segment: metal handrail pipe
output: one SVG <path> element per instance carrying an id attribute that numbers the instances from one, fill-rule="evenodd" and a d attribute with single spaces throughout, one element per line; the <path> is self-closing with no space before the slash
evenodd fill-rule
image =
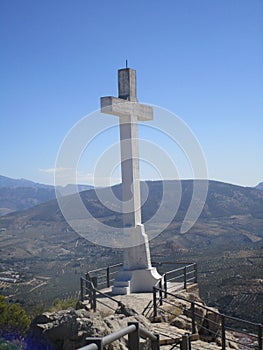
<path id="1" fill-rule="evenodd" d="M 107 345 L 124 336 L 134 332 L 136 331 L 136 326 L 134 325 L 130 325 L 120 330 L 106 336 L 102 338 L 102 342 L 103 346 Z"/>
<path id="2" fill-rule="evenodd" d="M 183 262 L 171 262 L 173 261 L 169 262 L 170 261 L 166 262 L 167 261 L 161 262 L 157 262 L 153 261 L 152 264 L 155 265 L 178 265 L 178 264 L 186 266 L 185 265 L 187 264 L 192 265 L 196 264 L 195 263 Z"/>
<path id="3" fill-rule="evenodd" d="M 167 279 L 168 282 L 174 280 L 184 277 L 183 273 L 182 275 L 180 275 L 173 277 L 169 279 Z"/>
<path id="4" fill-rule="evenodd" d="M 96 273 L 102 271 L 106 269 L 106 267 L 101 268 L 88 271 L 89 274 Z"/>
<path id="5" fill-rule="evenodd" d="M 199 314 L 195 312 L 195 315 L 196 319 L 201 320 L 203 320 L 203 315 Z"/>
<path id="6" fill-rule="evenodd" d="M 219 332 L 215 331 L 214 331 L 205 326 L 201 325 L 200 328 L 200 329 L 205 330 L 214 335 L 215 335 Z"/>
<path id="7" fill-rule="evenodd" d="M 116 311 L 117 310 L 113 308 L 109 305 L 103 302 L 99 299 L 97 299 L 97 302 L 112 310 L 112 311 Z"/>
<path id="8" fill-rule="evenodd" d="M 195 277 L 191 277 L 187 279 L 187 282 L 189 282 L 195 279 Z"/>
<path id="9" fill-rule="evenodd" d="M 166 304 L 173 306 L 175 306 L 175 304 L 171 302 L 170 302 L 166 299 L 164 298 L 163 302 Z"/>
<path id="10" fill-rule="evenodd" d="M 104 268 L 95 269 L 88 272 L 90 273 L 99 272 L 107 269 L 107 267 L 103 267 Z M 116 264 L 108 266 L 110 269 L 120 266 L 124 265 L 122 264 L 124 263 L 120 263 Z"/>
<path id="11" fill-rule="evenodd" d="M 113 268 L 123 266 L 123 263 L 116 263 L 118 264 L 111 265 L 108 267 Z"/>
<path id="12" fill-rule="evenodd" d="M 168 274 L 166 275 L 171 274 L 175 272 L 177 272 L 184 269 L 184 267 L 182 267 L 172 270 L 169 271 L 165 273 Z"/>
<path id="13" fill-rule="evenodd" d="M 218 322 L 216 321 L 214 321 L 210 319 L 209 322 L 210 323 L 213 325 L 218 325 Z M 230 331 L 230 328 L 226 327 L 224 328 L 228 328 Z M 211 311 L 211 310 L 210 309 L 210 311 Z M 213 311 L 212 310 L 212 312 L 213 312 Z"/>
<path id="14" fill-rule="evenodd" d="M 110 299 L 115 302 L 119 305 L 123 305 L 123 303 L 114 298 L 107 294 L 102 292 L 94 287 L 93 289 L 99 294 L 106 297 L 106 298 Z"/>
<path id="15" fill-rule="evenodd" d="M 104 346 L 108 345 L 124 336 L 135 332 L 137 329 L 136 325 L 133 324 L 126 327 L 113 333 L 108 335 L 101 338 L 101 342 L 102 346 Z M 158 341 L 158 338 L 153 334 L 144 328 L 139 327 L 140 331 L 140 335 L 153 341 Z M 98 346 L 94 343 L 87 345 L 78 349 L 79 350 L 98 350 Z"/>
<path id="16" fill-rule="evenodd" d="M 141 335 L 146 338 L 148 338 L 153 341 L 157 341 L 157 337 L 146 329 L 142 327 L 139 328 L 140 332 L 140 336 Z"/>
<path id="17" fill-rule="evenodd" d="M 263 325 L 259 323 L 256 323 L 249 321 L 237 318 L 232 316 L 224 315 L 226 318 L 226 319 L 230 319 L 238 322 L 248 324 L 254 326 L 258 326 L 256 327 L 260 326 L 262 327 Z M 220 314 L 219 312 L 218 314 Z M 226 327 L 227 329 L 227 326 Z"/>
<path id="18" fill-rule="evenodd" d="M 78 349 L 79 350 L 98 350 L 98 346 L 94 343 L 87 345 Z"/>
<path id="19" fill-rule="evenodd" d="M 195 264 L 196 263 L 192 263 L 185 266 L 186 269 L 190 267 L 193 267 Z"/>
<path id="20" fill-rule="evenodd" d="M 186 275 L 190 275 L 194 273 L 196 271 L 192 270 L 190 271 L 186 271 Z"/>
<path id="21" fill-rule="evenodd" d="M 111 275 L 115 275 L 119 272 L 117 271 L 111 271 L 113 272 L 109 272 L 110 277 Z"/>

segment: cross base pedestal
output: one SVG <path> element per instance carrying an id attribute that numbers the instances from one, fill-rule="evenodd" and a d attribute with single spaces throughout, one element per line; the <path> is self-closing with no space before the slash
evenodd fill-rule
<path id="1" fill-rule="evenodd" d="M 158 272 L 155 267 L 152 267 L 148 269 L 127 270 L 123 270 L 119 272 L 112 289 L 112 295 L 124 295 L 133 293 L 148 292 L 152 292 L 154 286 L 162 277 Z"/>
<path id="2" fill-rule="evenodd" d="M 163 277 L 158 272 L 155 267 L 152 267 L 151 263 L 149 246 L 148 237 L 145 232 L 143 224 L 137 224 L 136 226 L 126 229 L 127 239 L 130 243 L 131 247 L 127 249 L 124 254 L 124 263 L 123 270 L 119 271 L 112 290 L 112 293 L 116 295 L 123 295 L 140 292 L 152 292 L 154 285 Z"/>

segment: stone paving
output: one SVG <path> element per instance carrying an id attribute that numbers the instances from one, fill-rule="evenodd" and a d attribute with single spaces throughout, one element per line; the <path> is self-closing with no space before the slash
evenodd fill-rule
<path id="1" fill-rule="evenodd" d="M 191 349 L 194 350 L 203 350 L 207 349 L 212 350 L 218 350 L 222 348 L 215 343 L 209 343 L 202 341 L 198 340 L 191 343 Z"/>

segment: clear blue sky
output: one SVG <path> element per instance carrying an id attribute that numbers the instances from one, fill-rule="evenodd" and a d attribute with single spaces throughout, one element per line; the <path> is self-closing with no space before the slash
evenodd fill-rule
<path id="1" fill-rule="evenodd" d="M 207 161 L 209 178 L 246 186 L 254 186 L 263 179 L 263 138 L 262 134 L 263 58 L 262 40 L 263 2 L 259 0 L 134 0 L 130 1 L 48 0 L 43 1 L 27 0 L 0 0 L 0 72 L 1 126 L 0 130 L 1 162 L 0 174 L 16 178 L 27 178 L 38 182 L 53 183 L 52 173 L 47 170 L 54 168 L 57 151 L 65 135 L 75 123 L 87 114 L 99 108 L 99 96 L 117 95 L 116 70 L 124 67 L 126 57 L 129 61 L 129 66 L 137 70 L 139 100 L 166 108 L 180 116 L 192 130 L 203 148 Z"/>

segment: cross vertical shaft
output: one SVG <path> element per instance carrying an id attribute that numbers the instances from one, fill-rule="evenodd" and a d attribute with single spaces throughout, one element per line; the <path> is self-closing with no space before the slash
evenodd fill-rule
<path id="1" fill-rule="evenodd" d="M 138 134 L 137 119 L 134 114 L 130 114 L 125 117 L 119 118 L 120 128 L 121 154 L 122 191 L 123 211 L 123 221 L 124 227 L 133 227 L 141 223 L 140 194 L 139 162 L 138 139 Z M 136 89 L 136 71 L 129 69 L 122 69 L 118 71 L 118 97 L 127 101 L 137 102 Z"/>
<path id="2" fill-rule="evenodd" d="M 122 184 L 123 217 L 123 221 L 124 227 L 132 227 L 137 225 L 141 223 L 140 194 L 139 164 L 138 143 L 138 131 L 136 123 L 131 119 L 134 119 L 133 116 L 124 119 L 120 119 L 120 139 L 122 147 L 121 148 L 121 162 Z"/>

